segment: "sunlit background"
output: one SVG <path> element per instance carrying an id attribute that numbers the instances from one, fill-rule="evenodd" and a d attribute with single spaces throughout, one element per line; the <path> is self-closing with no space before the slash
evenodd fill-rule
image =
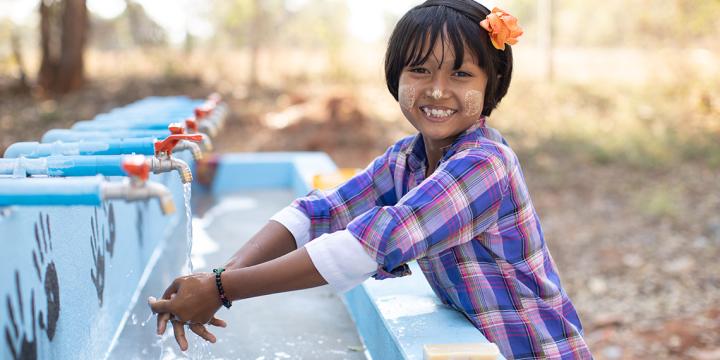
<path id="1" fill-rule="evenodd" d="M 720 359 L 720 166 L 720 1 L 664 0 L 590 2 L 578 0 L 514 0 L 492 2 L 517 16 L 526 32 L 514 48 L 515 74 L 508 94 L 488 122 L 501 131 L 518 154 L 549 243 L 567 289 L 580 312 L 591 348 L 597 359 Z M 215 90 L 223 94 L 233 111 L 228 128 L 216 142 L 220 151 L 325 150 L 341 166 L 362 167 L 397 139 L 414 132 L 385 87 L 382 60 L 388 35 L 401 15 L 419 0 L 86 0 L 89 18 L 82 85 L 64 94 L 47 90 L 39 80 L 41 49 L 39 0 L 0 0 L 0 154 L 12 142 L 36 139 L 50 128 L 60 128 L 147 96 L 183 94 L 200 98 Z M 66 0 L 45 0 L 57 16 Z"/>

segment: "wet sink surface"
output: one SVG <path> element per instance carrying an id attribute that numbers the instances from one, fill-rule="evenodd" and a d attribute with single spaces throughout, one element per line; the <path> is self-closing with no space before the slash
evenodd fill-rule
<path id="1" fill-rule="evenodd" d="M 110 356 L 111 359 L 167 359 L 184 358 L 207 359 L 365 359 L 361 341 L 342 301 L 327 286 L 294 292 L 266 296 L 234 302 L 231 310 L 221 309 L 217 315 L 228 322 L 227 329 L 211 328 L 219 341 L 215 344 L 208 344 L 188 330 L 189 349 L 185 354 L 179 350 L 170 329 L 163 337 L 155 335 L 155 320 L 144 301 L 150 295 L 159 296 L 177 274 L 185 258 L 185 230 L 181 223 L 149 279 Z M 264 225 L 270 216 L 291 202 L 294 198 L 292 192 L 271 190 L 237 193 L 215 202 L 201 217 L 193 219 L 193 263 L 196 271 L 208 271 L 222 264 L 251 236 Z"/>

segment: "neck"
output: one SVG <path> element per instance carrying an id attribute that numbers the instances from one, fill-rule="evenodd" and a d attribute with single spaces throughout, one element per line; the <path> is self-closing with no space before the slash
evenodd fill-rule
<path id="1" fill-rule="evenodd" d="M 447 141 L 437 142 L 426 139 L 428 138 L 423 137 L 428 166 L 426 170 L 426 176 L 428 176 L 434 172 L 437 167 L 439 162 L 443 155 L 446 150 L 452 145 L 453 141 Z"/>

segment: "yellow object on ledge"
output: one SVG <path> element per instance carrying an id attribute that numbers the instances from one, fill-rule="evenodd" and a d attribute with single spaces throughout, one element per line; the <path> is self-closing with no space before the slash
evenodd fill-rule
<path id="1" fill-rule="evenodd" d="M 424 360 L 496 360 L 500 354 L 498 347 L 493 343 L 468 343 L 464 344 L 461 343 L 457 344 L 428 344 L 424 345 Z"/>
<path id="2" fill-rule="evenodd" d="M 334 188 L 342 184 L 350 179 L 359 173 L 363 169 L 355 168 L 339 168 L 336 172 L 316 175 L 313 178 L 313 189 L 326 190 Z"/>

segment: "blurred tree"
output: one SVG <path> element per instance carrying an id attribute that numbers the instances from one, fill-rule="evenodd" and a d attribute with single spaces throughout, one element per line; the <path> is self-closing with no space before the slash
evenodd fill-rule
<path id="1" fill-rule="evenodd" d="M 325 51 L 329 65 L 328 73 L 334 79 L 345 78 L 351 75 L 345 67 L 347 63 L 342 57 L 342 52 L 348 41 L 347 26 L 349 11 L 346 1 L 336 0 L 315 0 L 300 8 L 286 13 L 286 17 L 282 24 L 283 30 L 278 36 L 278 40 L 284 47 L 302 47 Z"/>
<path id="2" fill-rule="evenodd" d="M 23 92 L 27 92 L 30 88 L 25 69 L 25 65 L 24 60 L 22 53 L 20 41 L 20 37 L 16 30 L 13 29 L 11 36 L 11 46 L 14 59 L 16 63 L 18 71 L 18 90 Z"/>
<path id="3" fill-rule="evenodd" d="M 250 28 L 248 32 L 249 37 L 250 59 L 249 73 L 248 75 L 249 81 L 248 85 L 251 89 L 257 87 L 258 83 L 258 61 L 260 49 L 261 35 L 265 33 L 262 27 L 264 24 L 264 14 L 265 12 L 261 0 L 252 0 L 252 14 L 250 23 Z"/>
<path id="4" fill-rule="evenodd" d="M 38 78 L 38 84 L 46 94 L 59 95 L 65 94 L 82 87 L 85 81 L 84 72 L 84 52 L 88 28 L 88 13 L 85 0 L 40 0 L 40 25 L 42 58 Z"/>
<path id="5" fill-rule="evenodd" d="M 259 85 L 259 57 L 262 50 L 269 47 L 275 40 L 279 33 L 278 29 L 288 16 L 284 0 L 233 0 L 231 1 L 216 1 L 216 8 L 219 15 L 218 24 L 220 29 L 229 35 L 234 46 L 244 47 L 248 48 L 249 64 L 247 71 L 248 86 L 253 87 Z"/>
<path id="6" fill-rule="evenodd" d="M 541 0 L 537 2 L 538 12 L 538 30 L 540 47 L 543 52 L 543 57 L 545 58 L 544 71 L 544 77 L 546 81 L 552 81 L 554 77 L 553 41 L 554 26 L 553 5 L 553 0 Z"/>
<path id="7" fill-rule="evenodd" d="M 152 19 L 147 13 L 142 5 L 132 0 L 126 0 L 126 8 L 121 14 L 111 19 L 106 19 L 90 13 L 90 27 L 92 31 L 88 40 L 88 48 L 107 50 L 128 49 L 138 47 L 147 48 L 168 46 L 168 38 L 166 30 Z"/>
<path id="8" fill-rule="evenodd" d="M 141 46 L 161 46 L 167 44 L 167 38 L 165 30 L 147 15 L 144 8 L 134 0 L 126 0 L 126 8 L 125 13 L 121 16 L 127 16 L 129 24 L 130 33 L 134 44 Z"/>

